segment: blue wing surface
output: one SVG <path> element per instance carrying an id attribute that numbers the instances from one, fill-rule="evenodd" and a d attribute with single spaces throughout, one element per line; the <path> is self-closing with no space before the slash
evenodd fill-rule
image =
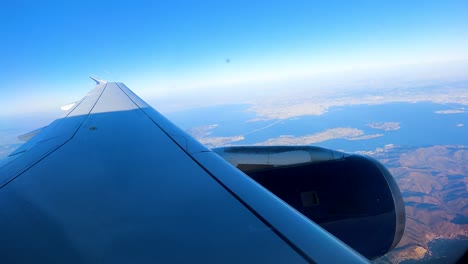
<path id="1" fill-rule="evenodd" d="M 137 96 L 123 84 L 100 81 L 94 89 L 80 101 L 63 117 L 50 124 L 0 163 L 0 253 L 3 262 L 120 263 L 174 262 L 217 263 L 361 263 L 367 260 L 281 200 L 177 127 Z"/>

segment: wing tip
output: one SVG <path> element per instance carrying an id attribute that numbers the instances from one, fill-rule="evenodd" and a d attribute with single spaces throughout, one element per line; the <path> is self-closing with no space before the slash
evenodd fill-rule
<path id="1" fill-rule="evenodd" d="M 96 85 L 100 85 L 101 84 L 106 83 L 106 81 L 95 78 L 97 77 L 90 76 L 91 79 L 96 82 Z"/>

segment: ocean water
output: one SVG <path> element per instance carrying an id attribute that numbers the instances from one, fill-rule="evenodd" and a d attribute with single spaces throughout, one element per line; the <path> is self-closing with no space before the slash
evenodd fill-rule
<path id="1" fill-rule="evenodd" d="M 284 135 L 290 135 L 298 137 L 312 134 L 336 127 L 348 127 L 360 129 L 367 135 L 376 134 L 384 134 L 380 137 L 361 140 L 334 139 L 313 144 L 320 146 L 348 151 L 373 150 L 386 144 L 392 144 L 415 147 L 442 144 L 461 144 L 468 145 L 468 112 L 456 114 L 437 114 L 436 111 L 460 108 L 460 105 L 444 105 L 426 102 L 420 103 L 391 103 L 379 105 L 359 105 L 330 108 L 328 112 L 317 116 L 303 116 L 282 120 L 259 121 L 255 122 L 249 121 L 256 117 L 254 112 L 248 111 L 248 105 L 236 105 L 212 107 L 176 113 L 168 114 L 168 118 L 184 129 L 213 124 L 220 125 L 213 129 L 211 136 L 218 137 L 244 135 L 245 140 L 235 143 L 244 145 L 253 144 Z M 400 130 L 387 131 L 371 128 L 368 124 L 378 122 L 400 122 Z"/>
<path id="2" fill-rule="evenodd" d="M 328 112 L 317 116 L 302 116 L 283 120 L 251 121 L 257 118 L 256 113 L 249 110 L 250 105 L 228 105 L 202 108 L 163 114 L 177 125 L 186 130 L 191 128 L 217 124 L 218 126 L 210 131 L 212 137 L 226 137 L 243 135 L 245 139 L 234 143 L 238 145 L 248 145 L 261 142 L 284 135 L 290 135 L 298 137 L 321 132 L 328 129 L 340 127 L 349 127 L 362 130 L 366 135 L 383 134 L 381 137 L 359 140 L 334 139 L 312 144 L 313 145 L 352 152 L 362 150 L 374 150 L 387 144 L 415 147 L 443 144 L 457 144 L 468 145 L 468 112 L 457 114 L 438 114 L 434 111 L 454 109 L 463 107 L 459 105 L 444 105 L 426 102 L 420 103 L 391 103 L 379 105 L 356 105 L 330 108 Z M 32 123 L 29 119 L 0 122 L 0 145 L 18 143 L 16 136 L 47 124 L 51 118 L 47 115 L 48 121 L 37 124 L 40 119 L 35 117 Z M 378 122 L 400 122 L 400 130 L 386 131 L 370 128 L 368 124 Z M 461 123 L 464 126 L 456 126 Z"/>

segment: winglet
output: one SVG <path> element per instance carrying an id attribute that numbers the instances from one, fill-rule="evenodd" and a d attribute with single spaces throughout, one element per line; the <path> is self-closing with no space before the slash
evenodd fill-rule
<path id="1" fill-rule="evenodd" d="M 98 79 L 94 77 L 90 76 L 90 78 L 96 82 L 96 85 L 100 85 L 101 84 L 106 83 L 106 81 Z"/>

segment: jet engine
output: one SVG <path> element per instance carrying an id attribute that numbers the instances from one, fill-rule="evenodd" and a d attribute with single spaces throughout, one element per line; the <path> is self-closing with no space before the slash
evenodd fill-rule
<path id="1" fill-rule="evenodd" d="M 379 161 L 367 156 L 346 153 L 318 147 L 308 146 L 237 146 L 212 149 L 220 156 L 304 215 L 369 259 L 374 259 L 383 255 L 395 247 L 399 242 L 403 234 L 405 226 L 405 209 L 400 191 L 392 175 Z"/>

